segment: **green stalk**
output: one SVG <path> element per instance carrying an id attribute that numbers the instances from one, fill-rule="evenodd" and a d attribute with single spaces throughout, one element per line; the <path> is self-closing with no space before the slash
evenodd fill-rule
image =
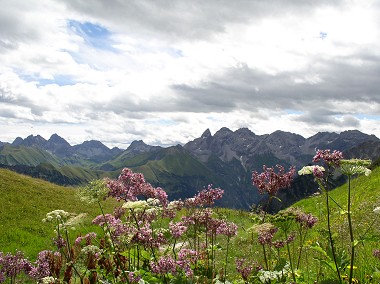
<path id="1" fill-rule="evenodd" d="M 327 218 L 327 222 L 329 237 L 329 242 L 331 247 L 332 253 L 337 275 L 340 283 L 342 283 L 342 281 L 339 269 L 338 263 L 337 263 L 335 250 L 334 243 L 332 236 L 331 227 L 331 221 L 329 201 L 329 196 L 328 189 L 325 188 L 321 182 L 321 181 L 317 179 L 317 182 L 321 188 L 325 191 L 326 199 Z M 326 185 L 327 183 L 327 178 L 326 180 Z"/>
<path id="2" fill-rule="evenodd" d="M 226 253 L 225 261 L 224 274 L 224 283 L 226 283 L 227 269 L 228 256 L 229 252 L 229 247 L 230 237 L 227 238 Z"/>
<path id="3" fill-rule="evenodd" d="M 351 187 L 350 183 L 351 179 L 351 175 L 348 175 L 348 202 L 347 209 L 349 229 L 350 233 L 351 251 L 350 271 L 349 280 L 349 284 L 352 284 L 353 274 L 354 258 L 355 248 L 353 230 L 352 226 L 351 213 Z"/>
<path id="4" fill-rule="evenodd" d="M 115 250 L 115 245 L 112 239 L 111 232 L 107 221 L 105 215 L 104 211 L 101 205 L 100 201 L 98 201 L 98 204 L 105 222 L 106 226 L 106 230 L 109 235 L 111 243 L 111 247 L 115 255 L 117 262 L 118 267 L 120 268 L 124 277 L 127 281 L 127 283 L 129 283 L 128 276 L 127 276 L 125 271 L 123 267 L 122 266 L 121 261 L 116 251 Z"/>
<path id="5" fill-rule="evenodd" d="M 290 251 L 289 244 L 287 241 L 286 244 L 289 259 L 290 267 L 292 272 L 292 276 L 294 283 L 296 283 L 296 279 L 294 270 L 293 265 L 292 256 Z M 284 234 L 285 232 L 285 238 L 288 239 L 287 233 L 285 229 Z"/>

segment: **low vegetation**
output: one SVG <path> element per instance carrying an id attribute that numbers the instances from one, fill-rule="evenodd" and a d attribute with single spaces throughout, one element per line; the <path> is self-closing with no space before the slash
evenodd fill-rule
<path id="1" fill-rule="evenodd" d="M 22 176 L 6 170 L 0 170 L 1 180 L 0 245 L 3 251 L 0 255 L 0 283 L 6 281 L 10 283 L 33 281 L 40 283 L 379 283 L 380 277 L 379 212 L 380 168 L 375 168 L 370 175 L 369 160 L 344 160 L 340 152 L 318 151 L 313 161 L 315 165 L 302 168 L 298 174 L 312 174 L 320 189 L 320 194 L 301 201 L 291 207 L 274 214 L 264 211 L 277 196 L 277 192 L 289 185 L 295 174 L 295 168 L 290 168 L 287 172 L 281 165 L 273 168 L 264 167 L 262 172 L 253 172 L 252 181 L 261 193 L 269 196 L 267 204 L 262 208 L 256 208 L 249 212 L 214 207 L 215 202 L 222 198 L 223 190 L 209 186 L 198 192 L 194 197 L 169 202 L 165 191 L 146 182 L 143 175 L 125 168 L 117 179 L 96 180 L 76 190 L 55 186 L 42 181 Z M 331 191 L 329 187 L 331 176 L 342 173 L 349 178 L 345 185 Z"/>

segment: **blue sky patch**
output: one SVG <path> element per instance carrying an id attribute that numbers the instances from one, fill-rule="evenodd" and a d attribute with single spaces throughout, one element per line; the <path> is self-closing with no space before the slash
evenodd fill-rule
<path id="1" fill-rule="evenodd" d="M 25 74 L 20 71 L 21 70 L 16 70 L 20 78 L 27 82 L 36 82 L 38 86 L 43 86 L 51 84 L 56 84 L 60 86 L 70 85 L 74 85 L 77 81 L 70 76 L 64 75 L 58 75 L 54 76 L 54 79 L 47 79 L 41 78 L 36 75 Z"/>
<path id="2" fill-rule="evenodd" d="M 67 23 L 68 28 L 73 32 L 83 38 L 86 44 L 94 48 L 112 51 L 116 51 L 116 49 L 112 47 L 113 42 L 111 38 L 112 33 L 104 27 L 93 23 L 87 22 L 82 23 L 74 20 L 69 20 Z"/>

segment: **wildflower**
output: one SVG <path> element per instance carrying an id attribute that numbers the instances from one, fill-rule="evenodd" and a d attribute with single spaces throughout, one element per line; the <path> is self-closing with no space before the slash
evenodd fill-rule
<path id="1" fill-rule="evenodd" d="M 264 165 L 263 168 L 264 171 L 260 174 L 255 171 L 252 174 L 252 182 L 258 189 L 261 194 L 267 193 L 272 196 L 276 195 L 279 189 L 283 188 L 287 188 L 290 184 L 295 173 L 295 168 L 292 166 L 286 174 L 283 166 L 277 164 L 278 173 L 275 172 L 274 168 L 269 168 Z"/>
<path id="2" fill-rule="evenodd" d="M 313 166 L 305 166 L 300 170 L 298 172 L 299 175 L 304 175 L 313 174 L 316 172 L 314 171 L 323 172 L 325 171 L 325 168 L 321 166 L 315 165 L 311 165 Z"/>
<path id="3" fill-rule="evenodd" d="M 267 245 L 272 245 L 272 242 L 274 235 L 278 230 L 279 229 L 272 224 L 270 223 L 262 223 L 264 224 L 257 225 L 254 229 L 257 231 L 258 235 L 258 242 L 262 245 L 269 244 Z"/>
<path id="4" fill-rule="evenodd" d="M 97 256 L 99 255 L 104 251 L 98 247 L 94 245 L 88 245 L 84 247 L 81 250 L 82 253 L 85 254 L 91 254 Z"/>
<path id="5" fill-rule="evenodd" d="M 380 260 L 380 249 L 377 249 L 373 250 L 373 256 L 378 259 Z"/>
<path id="6" fill-rule="evenodd" d="M 318 218 L 309 213 L 310 214 L 303 213 L 296 217 L 296 220 L 305 228 L 311 228 L 318 222 Z"/>
<path id="7" fill-rule="evenodd" d="M 140 281 L 142 277 L 141 276 L 136 274 L 136 273 L 131 271 L 131 272 L 128 273 L 128 277 L 129 283 L 140 283 Z"/>
<path id="8" fill-rule="evenodd" d="M 340 171 L 344 174 L 348 176 L 351 176 L 357 174 L 365 174 L 367 177 L 371 172 L 372 171 L 366 167 L 372 164 L 370 160 L 350 159 L 351 160 L 341 160 L 340 163 Z"/>
<path id="9" fill-rule="evenodd" d="M 59 235 L 58 234 L 56 238 L 52 238 L 52 240 L 54 244 L 59 250 L 65 247 L 66 246 L 66 242 L 63 238 L 63 237 Z"/>
<path id="10" fill-rule="evenodd" d="M 45 218 L 41 221 L 45 222 L 62 221 L 68 220 L 67 219 L 70 215 L 71 214 L 63 210 L 55 210 L 46 214 L 46 218 Z"/>
<path id="11" fill-rule="evenodd" d="M 83 187 L 79 188 L 77 193 L 81 201 L 86 203 L 91 204 L 105 200 L 108 194 L 109 189 L 106 186 L 106 181 L 104 180 L 92 180 L 94 181 L 90 181 L 88 185 Z"/>
<path id="12" fill-rule="evenodd" d="M 160 258 L 157 263 L 153 262 L 151 262 L 151 266 L 152 272 L 156 273 L 157 274 L 163 274 L 170 273 L 174 274 L 176 271 L 176 263 L 174 259 L 170 256 L 164 256 Z"/>
<path id="13" fill-rule="evenodd" d="M 47 250 L 46 250 L 39 252 L 37 259 L 35 263 L 37 267 L 33 267 L 29 273 L 29 275 L 33 278 L 37 280 L 40 279 L 50 276 L 51 273 L 50 268 L 50 261 L 52 257 L 52 252 Z"/>
<path id="14" fill-rule="evenodd" d="M 239 258 L 235 260 L 236 268 L 236 269 L 240 274 L 244 281 L 248 281 L 248 280 L 250 276 L 253 272 L 257 272 L 261 270 L 262 268 L 263 267 L 256 262 L 257 261 L 249 262 L 247 259 L 243 258 Z"/>
<path id="15" fill-rule="evenodd" d="M 329 149 L 325 150 L 318 150 L 316 154 L 313 158 L 313 162 L 318 162 L 322 160 L 327 164 L 333 166 L 337 167 L 340 165 L 340 161 L 343 159 L 343 155 L 342 152 L 335 150 L 331 153 Z"/>
<path id="16" fill-rule="evenodd" d="M 51 276 L 46 276 L 48 277 L 45 277 L 40 280 L 42 284 L 49 284 L 56 283 L 56 281 L 57 279 Z"/>
<path id="17" fill-rule="evenodd" d="M 377 207 L 372 211 L 376 214 L 380 214 L 380 207 Z"/>
<path id="18" fill-rule="evenodd" d="M 183 223 L 185 222 L 179 222 L 175 223 L 171 222 L 169 224 L 169 229 L 172 236 L 177 239 L 178 238 L 179 238 L 186 232 L 188 227 Z"/>
<path id="19" fill-rule="evenodd" d="M 167 193 L 163 189 L 159 187 L 155 188 L 149 183 L 145 181 L 143 174 L 139 173 L 133 173 L 131 169 L 124 168 L 119 176 L 117 180 L 107 180 L 106 184 L 109 189 L 108 196 L 116 198 L 119 202 L 120 200 L 129 201 L 137 201 L 139 196 L 143 196 L 147 199 L 151 198 L 158 200 L 163 207 L 167 207 L 168 199 Z"/>
<path id="20" fill-rule="evenodd" d="M 237 234 L 237 230 L 238 228 L 236 224 L 232 222 L 222 222 L 218 227 L 216 230 L 216 233 L 224 235 L 228 237 L 236 236 Z"/>
<path id="21" fill-rule="evenodd" d="M 148 207 L 149 205 L 147 201 L 143 200 L 139 201 L 129 201 L 123 204 L 122 207 L 122 208 L 127 209 L 144 209 Z"/>
<path id="22" fill-rule="evenodd" d="M 95 239 L 96 237 L 96 233 L 92 232 L 89 233 L 84 236 L 85 237 L 80 236 L 76 238 L 75 243 L 77 245 L 78 245 L 83 241 L 81 240 L 86 240 L 86 245 L 90 245 L 92 243 L 92 239 Z"/>
<path id="23" fill-rule="evenodd" d="M 72 229 L 76 227 L 75 226 L 80 224 L 83 223 L 84 220 L 87 215 L 87 213 L 82 213 L 77 215 L 73 217 L 72 217 L 66 221 L 63 225 L 63 226 L 65 229 L 70 228 Z"/>
<path id="24" fill-rule="evenodd" d="M 31 271 L 32 267 L 31 263 L 25 258 L 24 259 L 24 255 L 21 251 L 17 251 L 15 255 L 8 253 L 4 256 L 0 251 L 0 268 L 1 266 L 0 274 L 0 278 L 3 278 L 4 280 L 8 278 L 12 278 L 22 273 L 28 274 Z"/>
<path id="25" fill-rule="evenodd" d="M 214 204 L 216 200 L 217 200 L 221 199 L 224 192 L 224 190 L 217 188 L 213 189 L 211 185 L 208 185 L 208 188 L 201 191 L 194 197 L 195 199 L 195 203 L 197 203 L 199 205 L 205 205 L 210 206 Z"/>

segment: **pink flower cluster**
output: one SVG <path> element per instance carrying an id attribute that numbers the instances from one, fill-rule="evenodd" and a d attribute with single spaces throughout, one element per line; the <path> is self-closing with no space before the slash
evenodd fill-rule
<path id="1" fill-rule="evenodd" d="M 305 212 L 300 212 L 296 217 L 296 221 L 300 223 L 303 227 L 309 229 L 313 227 L 318 221 L 318 218 L 309 213 L 310 214 L 303 213 Z"/>
<path id="2" fill-rule="evenodd" d="M 237 235 L 237 231 L 238 227 L 235 223 L 231 222 L 227 222 L 223 221 L 223 223 L 222 221 L 218 227 L 217 226 L 216 232 L 217 234 L 224 235 L 228 237 L 232 237 Z"/>
<path id="3" fill-rule="evenodd" d="M 258 232 L 258 242 L 262 245 L 271 245 L 273 244 L 272 241 L 276 232 L 278 231 L 278 228 L 273 226 L 270 227 L 266 229 L 263 229 Z"/>
<path id="4" fill-rule="evenodd" d="M 183 270 L 188 278 L 189 277 L 193 276 L 193 271 L 191 265 L 195 264 L 199 258 L 197 252 L 193 250 L 189 249 L 180 249 L 178 256 L 178 260 L 174 260 L 171 256 L 163 256 L 156 262 L 151 262 L 150 265 L 153 273 L 164 275 L 162 274 L 170 273 L 174 275 L 178 271 Z"/>
<path id="5" fill-rule="evenodd" d="M 372 251 L 374 252 L 372 253 L 374 257 L 380 260 L 380 249 L 376 249 Z"/>
<path id="6" fill-rule="evenodd" d="M 86 245 L 90 245 L 92 244 L 92 240 L 95 239 L 96 239 L 96 233 L 92 232 L 89 233 L 84 236 L 85 237 L 80 236 L 76 238 L 75 243 L 76 245 L 80 245 L 80 244 L 84 239 L 86 243 Z"/>
<path id="7" fill-rule="evenodd" d="M 162 206 L 166 206 L 168 202 L 168 197 L 166 192 L 161 188 L 155 188 L 149 183 L 145 181 L 143 174 L 139 173 L 134 173 L 130 168 L 124 168 L 119 176 L 117 180 L 107 180 L 107 185 L 109 189 L 109 196 L 116 198 L 117 200 L 132 201 L 137 201 L 139 196 L 143 196 L 145 199 L 152 198 L 158 199 L 161 203 Z"/>
<path id="8" fill-rule="evenodd" d="M 4 256 L 2 252 L 0 252 L 0 283 L 2 283 L 8 278 L 12 278 L 19 274 L 23 272 L 28 275 L 32 269 L 33 267 L 29 261 L 25 258 L 23 253 L 19 251 L 17 251 L 15 255 L 8 253 Z"/>
<path id="9" fill-rule="evenodd" d="M 340 165 L 340 160 L 344 159 L 343 158 L 343 156 L 342 152 L 335 150 L 331 153 L 329 148 L 328 150 L 318 150 L 313 158 L 313 162 L 318 162 L 322 160 L 323 161 L 327 164 L 330 165 L 337 167 Z"/>
<path id="10" fill-rule="evenodd" d="M 129 271 L 128 276 L 129 283 L 139 283 L 142 277 L 139 275 L 138 275 L 134 272 L 130 272 Z"/>
<path id="11" fill-rule="evenodd" d="M 278 172 L 276 173 L 274 167 L 268 167 L 264 165 L 263 168 L 263 172 L 259 174 L 259 173 L 253 170 L 252 177 L 252 182 L 258 189 L 261 194 L 267 193 L 271 196 L 275 196 L 279 189 L 286 188 L 290 186 L 292 180 L 295 173 L 295 168 L 291 167 L 288 172 L 285 172 L 284 167 L 280 165 L 276 165 Z"/>
<path id="12" fill-rule="evenodd" d="M 181 221 L 176 223 L 170 222 L 169 225 L 169 229 L 172 236 L 176 239 L 180 238 L 187 230 L 188 227 L 187 227 L 183 221 Z"/>
<path id="13" fill-rule="evenodd" d="M 253 272 L 257 272 L 260 270 L 262 270 L 262 266 L 257 263 L 256 261 L 250 262 L 247 259 L 243 258 L 238 258 L 235 263 L 236 265 L 236 269 L 240 274 L 244 281 L 248 281 L 248 280 L 250 276 Z"/>
<path id="14" fill-rule="evenodd" d="M 214 205 L 216 200 L 218 200 L 222 198 L 224 192 L 225 191 L 219 188 L 212 188 L 212 185 L 208 185 L 207 189 L 205 189 L 201 190 L 198 194 L 191 198 L 188 198 L 184 200 L 184 206 L 190 208 L 209 206 Z"/>
<path id="15" fill-rule="evenodd" d="M 139 244 L 144 246 L 146 248 L 154 248 L 158 249 L 161 245 L 167 244 L 167 240 L 163 233 L 161 232 L 156 232 L 155 234 L 149 224 L 144 224 L 136 233 L 133 237 L 131 241 L 133 243 Z"/>
<path id="16" fill-rule="evenodd" d="M 164 256 L 160 258 L 157 263 L 153 262 L 151 262 L 151 268 L 153 273 L 159 274 L 163 274 L 170 273 L 175 274 L 176 272 L 176 261 L 170 256 Z"/>

